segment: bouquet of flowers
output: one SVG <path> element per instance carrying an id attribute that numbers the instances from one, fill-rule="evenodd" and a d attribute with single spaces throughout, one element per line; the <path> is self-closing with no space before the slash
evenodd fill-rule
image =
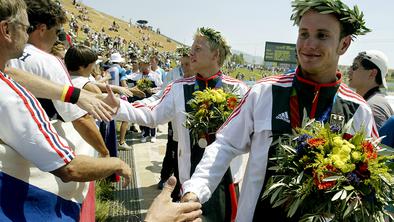
<path id="1" fill-rule="evenodd" d="M 193 93 L 194 98 L 189 101 L 188 104 L 192 109 L 192 111 L 186 114 L 186 118 L 185 127 L 190 130 L 194 141 L 193 142 L 194 144 L 198 143 L 201 148 L 205 148 L 209 142 L 209 135 L 214 134 L 218 129 L 227 119 L 237 105 L 238 103 L 238 98 L 232 93 L 227 93 L 221 89 L 212 89 L 208 88 L 203 91 L 197 91 Z"/>
<path id="2" fill-rule="evenodd" d="M 358 132 L 352 135 L 342 132 L 336 127 L 331 127 L 327 124 L 311 120 L 302 128 L 296 129 L 294 135 L 286 135 L 277 141 L 278 148 L 273 157 L 269 159 L 271 166 L 267 169 L 275 172 L 268 182 L 262 198 L 268 198 L 273 207 L 282 207 L 290 218 L 296 215 L 303 221 L 384 221 L 384 217 L 394 219 L 385 209 L 394 203 L 392 189 L 393 181 L 392 172 L 394 156 L 379 154 L 380 152 L 391 153 L 384 149 L 377 149 L 378 142 L 366 139 L 365 132 Z"/>
<path id="3" fill-rule="evenodd" d="M 149 92 L 149 91 L 153 86 L 153 85 L 152 81 L 146 78 L 142 78 L 140 79 L 136 82 L 136 84 L 137 88 L 144 92 Z"/>

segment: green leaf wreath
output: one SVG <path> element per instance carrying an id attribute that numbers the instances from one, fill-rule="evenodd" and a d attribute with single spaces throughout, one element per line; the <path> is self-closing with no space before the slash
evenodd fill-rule
<path id="1" fill-rule="evenodd" d="M 315 10 L 323 14 L 334 14 L 338 17 L 344 28 L 347 35 L 351 35 L 354 37 L 357 35 L 363 35 L 371 31 L 370 29 L 366 27 L 363 12 L 360 11 L 356 5 L 351 9 L 345 4 L 339 0 L 295 0 L 292 1 L 293 13 L 291 16 L 291 20 L 294 20 L 294 24 L 299 24 L 301 18 L 304 13 L 311 9 Z"/>

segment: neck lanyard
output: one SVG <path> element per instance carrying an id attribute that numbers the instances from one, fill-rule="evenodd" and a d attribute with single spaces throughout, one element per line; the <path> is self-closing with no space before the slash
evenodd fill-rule
<path id="1" fill-rule="evenodd" d="M 290 117 L 291 127 L 294 129 L 298 127 L 301 127 L 300 119 L 299 106 L 299 101 L 296 89 L 293 86 L 290 98 Z M 324 110 L 320 117 L 315 118 L 315 112 L 316 111 L 312 112 L 313 110 L 311 112 L 309 118 L 312 119 L 314 118 L 318 121 L 323 122 L 327 122 L 329 118 L 329 116 L 336 101 L 338 92 L 336 92 L 333 98 L 333 100 L 331 104 Z M 313 103 L 316 103 L 316 105 L 312 103 L 312 108 L 314 105 L 317 106 L 317 101 L 319 95 L 320 89 L 316 92 L 315 98 L 313 99 Z"/>
<path id="2" fill-rule="evenodd" d="M 221 75 L 221 71 L 219 70 L 216 74 L 206 79 L 202 77 L 198 74 L 197 73 L 196 78 L 194 86 L 194 90 L 197 91 L 201 91 L 200 86 L 198 82 L 199 81 L 203 81 L 205 84 L 205 88 L 203 90 L 206 88 L 208 88 L 208 85 L 209 81 L 213 80 L 217 78 Z M 214 88 L 220 88 L 222 85 L 222 81 L 219 79 L 216 83 Z"/>

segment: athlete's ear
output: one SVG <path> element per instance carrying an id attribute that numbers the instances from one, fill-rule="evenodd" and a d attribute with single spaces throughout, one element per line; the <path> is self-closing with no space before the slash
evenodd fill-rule
<path id="1" fill-rule="evenodd" d="M 213 51 L 213 55 L 212 59 L 216 61 L 219 61 L 220 57 L 220 53 L 219 49 L 217 49 Z"/>
<path id="2" fill-rule="evenodd" d="M 48 31 L 46 24 L 39 24 L 35 26 L 35 29 L 32 33 L 38 32 L 41 37 L 45 32 L 47 29 Z"/>
<path id="3" fill-rule="evenodd" d="M 10 28 L 9 24 L 10 23 L 5 20 L 4 20 L 0 22 L 0 39 L 3 39 L 8 41 L 12 41 L 9 28 Z"/>
<path id="4" fill-rule="evenodd" d="M 340 40 L 338 48 L 338 53 L 339 55 L 343 55 L 346 52 L 350 45 L 352 40 L 351 35 L 349 35 L 344 37 Z"/>

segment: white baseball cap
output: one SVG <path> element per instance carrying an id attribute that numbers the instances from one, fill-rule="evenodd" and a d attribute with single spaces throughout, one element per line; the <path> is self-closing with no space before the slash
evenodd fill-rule
<path id="1" fill-rule="evenodd" d="M 110 58 L 110 62 L 115 62 L 119 63 L 124 62 L 124 60 L 120 54 L 121 53 L 115 53 L 111 54 Z"/>
<path id="2" fill-rule="evenodd" d="M 384 88 L 387 88 L 387 83 L 385 78 L 388 72 L 388 59 L 386 55 L 382 52 L 378 50 L 367 50 L 367 51 L 359 53 L 359 54 L 362 58 L 367 60 L 371 62 L 376 65 L 379 69 L 381 73 L 382 80 L 382 84 Z"/>

